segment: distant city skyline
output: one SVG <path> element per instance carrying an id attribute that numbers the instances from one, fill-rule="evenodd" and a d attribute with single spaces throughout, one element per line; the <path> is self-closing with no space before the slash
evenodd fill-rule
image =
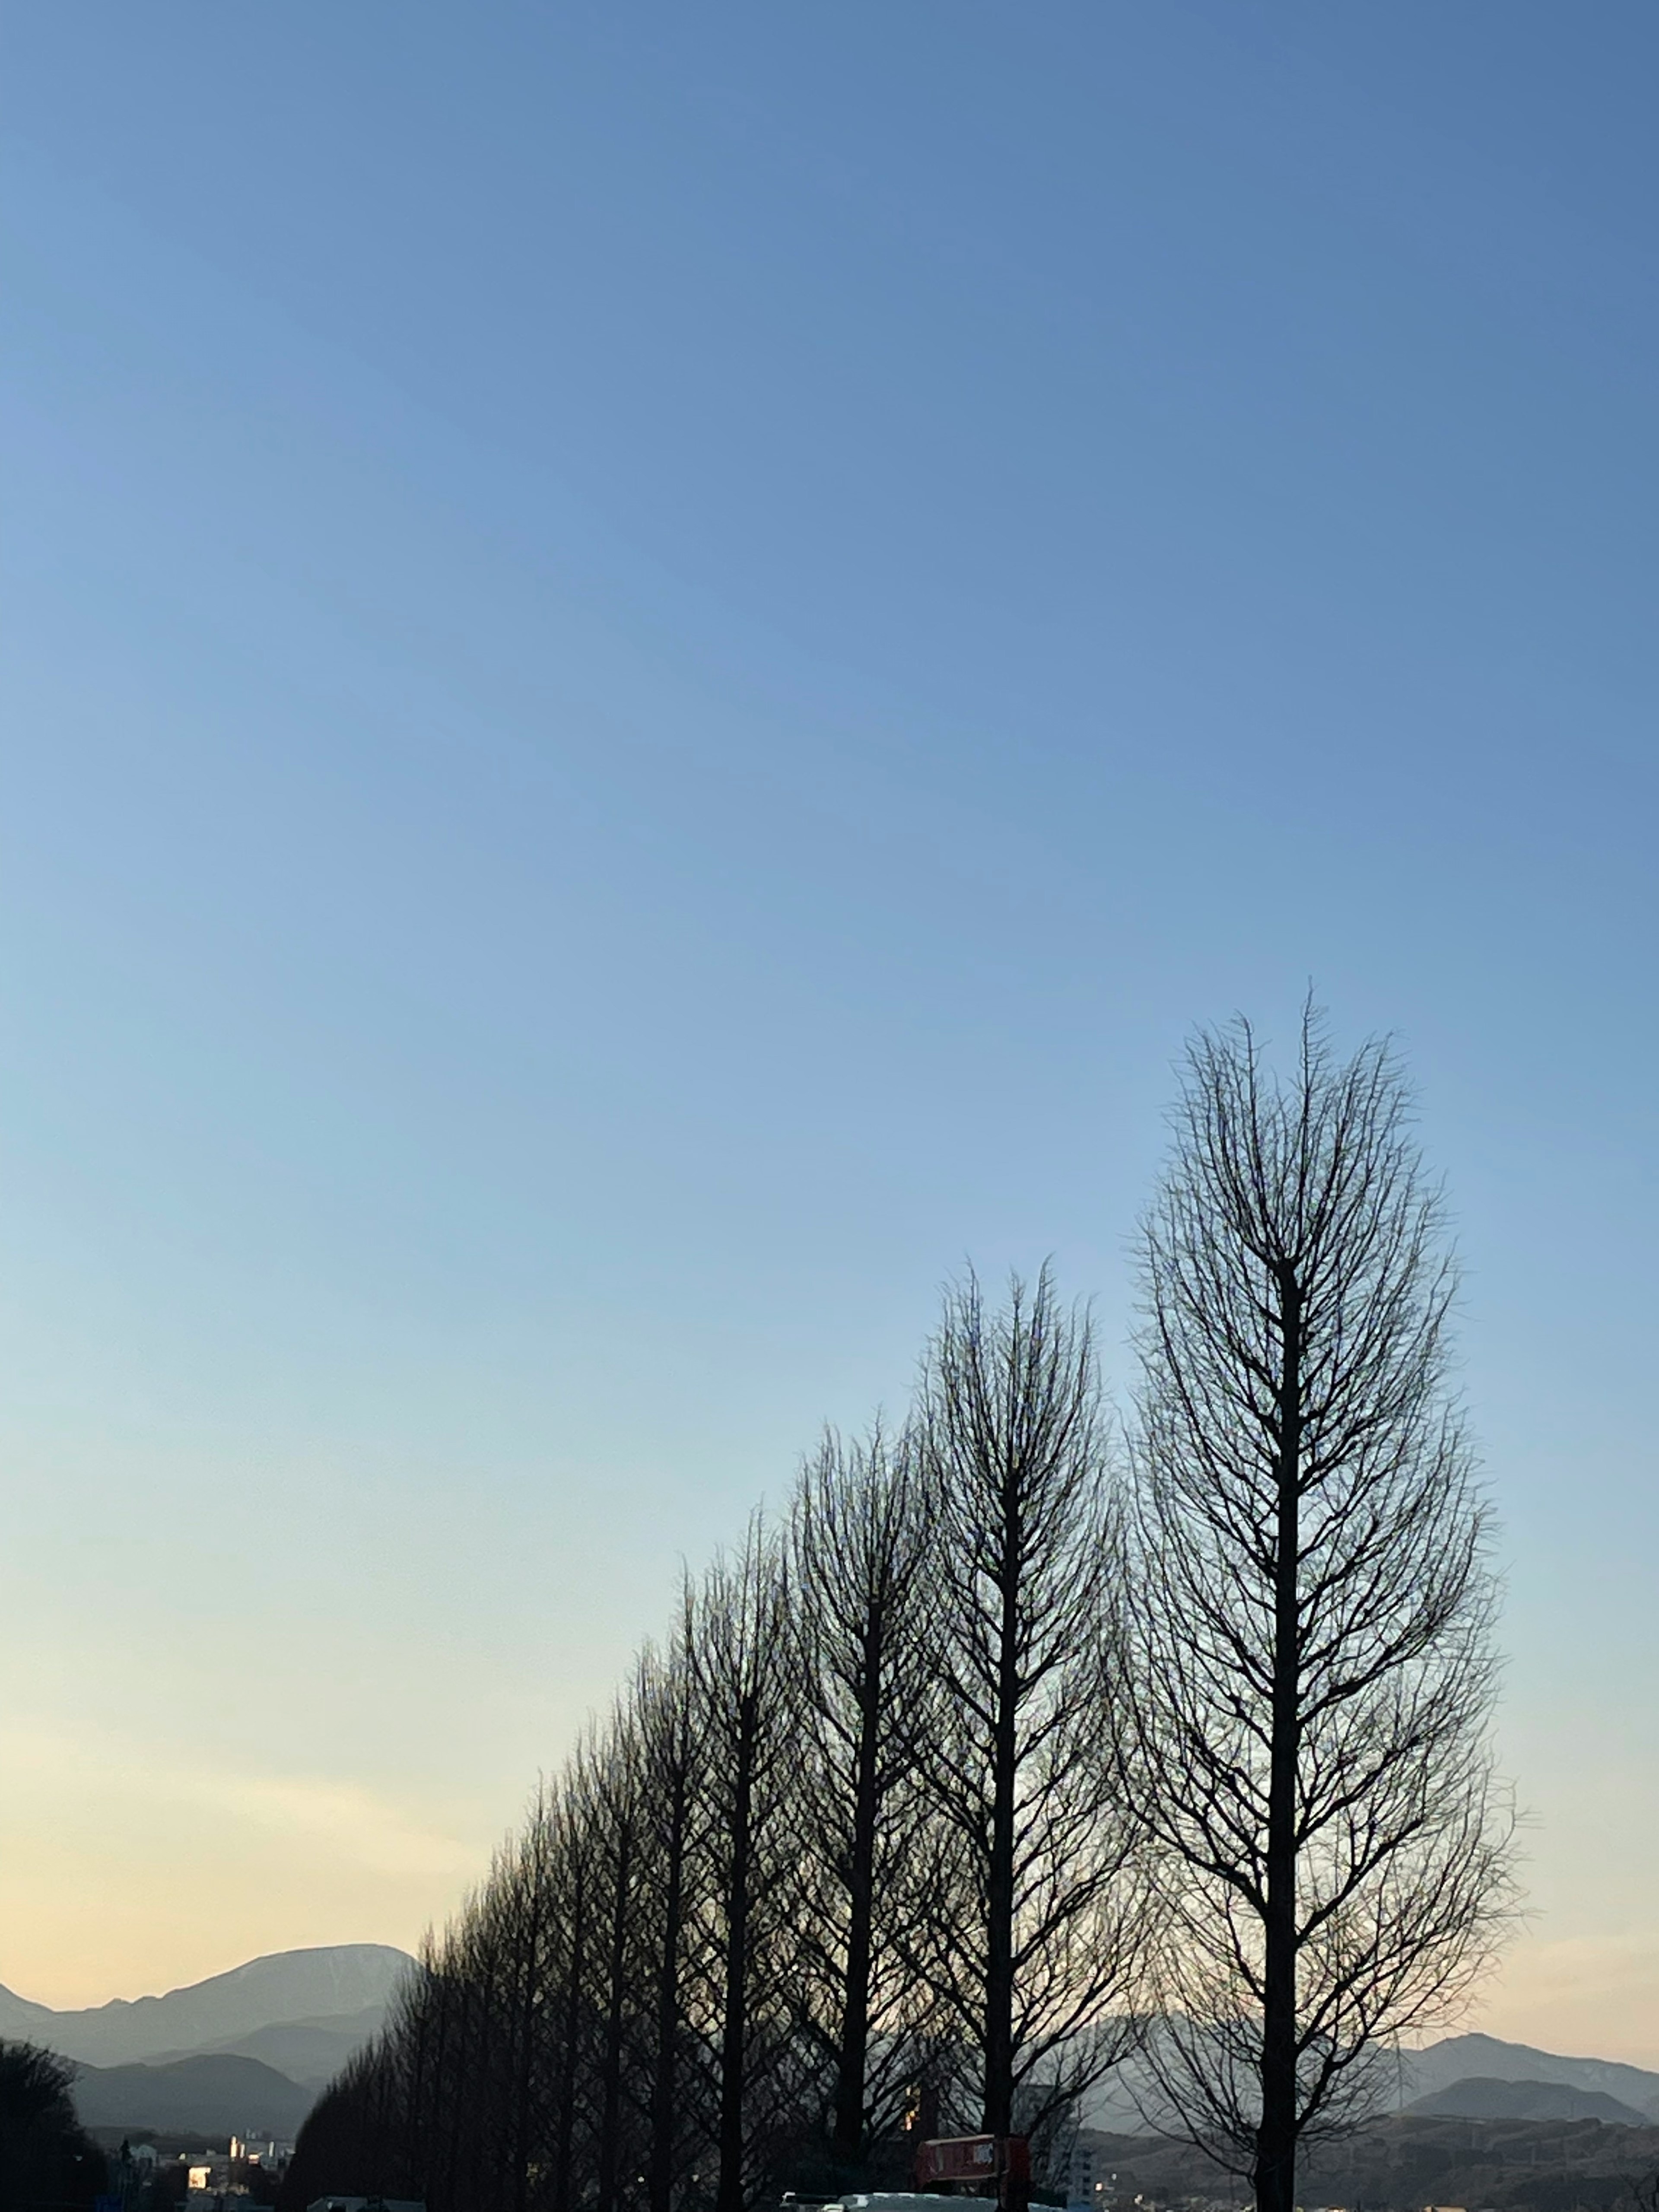
<path id="1" fill-rule="evenodd" d="M 1659 1637 L 1653 1432 L 1655 648 L 1655 18 L 1620 0 L 1585 22 L 1534 3 L 1350 12 L 1191 0 L 1116 15 L 1067 0 L 1033 15 L 932 0 L 890 11 L 513 11 L 462 21 L 431 0 L 157 14 L 90 0 L 14 19 L 6 82 L 10 526 L 5 537 L 7 1274 L 0 1396 L 9 1539 L 0 1549 L 0 1984 L 58 2008 L 166 1990 L 301 1945 L 416 1942 L 453 1909 L 696 1566 L 787 1486 L 820 1427 L 902 1407 L 943 1279 L 1054 1261 L 1062 1292 L 1095 1299 L 1112 1391 L 1133 1389 L 1132 1231 L 1151 1190 L 1183 1036 L 1243 1009 L 1282 1048 L 1310 981 L 1341 1042 L 1397 1032 L 1468 1267 L 1459 1340 L 1508 1581 L 1500 1755 L 1526 1812 L 1530 1920 L 1467 2023 L 1506 2039 L 1659 2068 Z"/>

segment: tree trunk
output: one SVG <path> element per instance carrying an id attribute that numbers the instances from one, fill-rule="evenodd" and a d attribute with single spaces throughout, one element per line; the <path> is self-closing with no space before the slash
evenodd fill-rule
<path id="1" fill-rule="evenodd" d="M 988 1869 L 984 2107 L 983 2131 L 1000 2137 L 1012 2132 L 1014 1885 L 1014 1838 L 1018 1759 L 1019 1683 L 1018 1672 L 1019 1518 L 1017 1507 L 1006 1516 L 1003 1544 L 994 1753 L 991 1845 Z"/>
<path id="2" fill-rule="evenodd" d="M 567 1990 L 555 2149 L 554 2203 L 556 2212 L 570 2212 L 582 1978 L 586 1969 L 586 1881 L 584 1873 L 578 1869 L 573 1901 L 569 1969 Z"/>
<path id="3" fill-rule="evenodd" d="M 733 1787 L 732 1839 L 728 1897 L 718 2144 L 719 2172 L 715 2212 L 744 2212 L 744 2080 L 748 2037 L 747 2002 L 753 1774 L 758 1717 L 757 1696 L 751 1692 L 742 1699 Z"/>
<path id="4" fill-rule="evenodd" d="M 538 1867 L 532 1867 L 533 1901 L 523 1945 L 517 2027 L 519 2045 L 515 2069 L 514 2127 L 513 2199 L 514 2212 L 526 2212 L 532 2158 L 532 2087 L 536 2035 L 542 1929 L 543 1895 Z"/>
<path id="5" fill-rule="evenodd" d="M 459 2176 L 462 2166 L 462 2132 L 479 2087 L 473 2076 L 471 2033 L 473 1990 L 471 1975 L 464 1972 L 460 1984 L 460 2001 L 457 2039 L 457 2056 L 446 2132 L 446 2197 L 452 2205 L 457 2201 Z"/>
<path id="6" fill-rule="evenodd" d="M 837 2161 L 854 2166 L 865 2154 L 866 2082 L 868 2055 L 876 1839 L 878 1814 L 878 1766 L 882 1717 L 882 1626 L 874 1621 L 866 1639 L 854 1821 L 848 1869 L 848 1921 L 844 1998 L 837 2074 L 834 2146 Z"/>
<path id="7" fill-rule="evenodd" d="M 434 2124 L 441 2107 L 448 2009 L 447 1989 L 431 1972 L 428 1954 L 423 1946 L 416 2063 L 410 2074 L 405 2135 L 410 2148 L 411 2172 L 417 2194 L 425 2197 L 430 2193 L 434 2163 L 433 2156 Z"/>
<path id="8" fill-rule="evenodd" d="M 601 2092 L 601 2119 L 598 2175 L 598 2212 L 616 2212 L 617 2177 L 620 2156 L 622 2066 L 624 2002 L 626 1990 L 627 1942 L 633 1838 L 632 1820 L 625 1817 L 618 1829 L 611 1937 L 610 1979 Z"/>
<path id="9" fill-rule="evenodd" d="M 667 1832 L 661 1946 L 656 1980 L 656 2039 L 651 2100 L 651 2137 L 647 2177 L 648 2212 L 670 2212 L 674 2167 L 674 2142 L 678 2119 L 678 2064 L 680 2002 L 679 1964 L 687 1826 L 689 1810 L 684 1771 L 676 1774 Z"/>
<path id="10" fill-rule="evenodd" d="M 1300 1749 L 1299 1494 L 1301 1470 L 1302 1381 L 1301 1291 L 1291 1267 L 1278 1270 L 1281 1355 L 1277 1400 L 1278 1435 L 1277 1508 L 1261 2084 L 1261 2100 L 1254 2179 L 1257 2212 L 1294 2212 L 1297 2111 L 1297 1785 Z"/>

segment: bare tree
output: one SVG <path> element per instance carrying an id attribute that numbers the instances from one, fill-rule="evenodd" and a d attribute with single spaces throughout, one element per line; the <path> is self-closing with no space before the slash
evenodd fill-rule
<path id="1" fill-rule="evenodd" d="M 702 1580 L 695 1606 L 691 1658 L 703 1744 L 705 1874 L 702 1885 L 708 1979 L 705 2014 L 715 2106 L 716 2212 L 742 2212 L 760 2180 L 799 2084 L 800 1996 L 791 1984 L 788 1904 L 793 1799 L 799 1772 L 801 1724 L 800 1671 L 786 1555 L 757 1515 L 736 1559 L 719 1560 Z"/>
<path id="2" fill-rule="evenodd" d="M 931 1972 L 975 2058 L 979 2122 L 988 2133 L 1042 2132 L 1127 2049 L 1139 1927 L 1139 1826 L 1123 1801 L 1117 1742 L 1121 1705 L 1111 1611 L 1117 1526 L 1091 1327 L 1085 1316 L 1062 1312 L 1046 1268 L 1031 1288 L 1014 1280 L 1005 1308 L 989 1313 L 974 1277 L 950 1293 L 925 1365 L 917 1429 L 938 1560 L 940 1708 L 927 1770 L 943 1840 L 934 1907 L 927 1931 Z"/>
<path id="3" fill-rule="evenodd" d="M 497 2141 L 509 2164 L 501 2201 L 514 2212 L 526 2212 L 532 2198 L 542 2099 L 546 2010 L 554 1917 L 555 1832 L 549 1795 L 544 1788 L 538 1792 L 522 1833 L 500 1854 L 492 1886 L 495 1945 L 501 1955 L 501 1977 L 504 1990 L 505 2114 Z"/>
<path id="4" fill-rule="evenodd" d="M 1460 1415 L 1446 1389 L 1447 1320 L 1455 1285 L 1437 1192 L 1425 1182 L 1401 1078 L 1386 1045 L 1372 1042 L 1338 1066 L 1310 1008 L 1292 1079 L 1269 1080 L 1246 1024 L 1190 1047 L 1170 1164 L 1146 1226 L 1144 1376 L 1137 1456 L 1136 1674 L 1145 1806 L 1162 1854 L 1162 2025 L 1149 2052 L 1172 2118 L 1224 2164 L 1252 2175 L 1259 2212 L 1292 2212 L 1298 2142 L 1364 2109 L 1379 2045 L 1442 2019 L 1486 1963 L 1506 1916 L 1509 1820 L 1488 1755 L 1493 1585 L 1485 1562 L 1486 1519 Z"/>
<path id="5" fill-rule="evenodd" d="M 648 2212 L 670 2212 L 675 2188 L 686 2170 L 691 2135 L 685 2092 L 688 2052 L 687 1992 L 696 1972 L 693 1948 L 698 1930 L 697 1870 L 703 1867 L 704 1752 L 691 1660 L 694 1612 L 687 1594 L 677 1636 L 664 1656 L 647 1649 L 635 1672 L 633 1702 L 640 1747 L 643 1848 L 641 1869 L 639 1966 L 645 2043 L 640 2069 L 647 2133 L 646 2203 Z"/>
<path id="6" fill-rule="evenodd" d="M 626 2149 L 636 2140 L 624 2096 L 629 2058 L 637 2042 L 637 2019 L 641 2005 L 639 1965 L 641 1863 L 645 1823 L 642 1752 L 630 1703 L 621 1701 L 601 1734 L 595 1732 L 584 1757 L 587 1820 L 594 1849 L 595 1893 L 599 1917 L 591 2002 L 596 2039 L 592 2122 L 594 2142 L 595 2212 L 617 2212 Z"/>
<path id="7" fill-rule="evenodd" d="M 459 2129 L 453 2165 L 484 2212 L 526 2212 L 531 2200 L 537 2141 L 552 1917 L 553 1837 L 551 1808 L 546 1792 L 538 1792 L 523 1830 L 497 1850 L 489 1878 L 470 1905 L 452 1947 L 463 1964 L 471 1994 L 467 2092 L 453 2113 Z"/>
<path id="8" fill-rule="evenodd" d="M 921 1832 L 929 1806 L 917 1774 L 917 1741 L 935 1692 L 925 1572 L 931 1555 L 915 1451 L 908 1437 L 892 1444 L 878 1425 L 866 1442 L 847 1444 L 830 1433 L 801 1473 L 790 1530 L 808 1728 L 807 1756 L 800 1793 L 799 1949 L 835 2067 L 831 2149 L 843 2185 L 858 2177 L 873 2144 L 897 2127 L 918 2069 L 918 2038 L 927 2022 L 928 1992 L 914 1971 L 906 1924 L 921 1908 Z"/>
<path id="9" fill-rule="evenodd" d="M 591 2170 L 591 2160 L 577 2165 L 586 2094 L 591 2077 L 591 2009 L 589 1990 L 599 1947 L 599 1849 L 589 1808 L 574 1775 L 568 1775 L 556 1808 L 552 1847 L 555 1911 L 548 2024 L 551 2062 L 547 2151 L 552 2175 L 551 2212 L 572 2212 Z"/>

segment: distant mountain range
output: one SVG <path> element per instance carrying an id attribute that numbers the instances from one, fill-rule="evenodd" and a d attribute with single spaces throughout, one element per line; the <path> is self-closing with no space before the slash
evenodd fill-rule
<path id="1" fill-rule="evenodd" d="M 1659 2074 L 1613 2061 L 1562 2057 L 1474 2033 L 1396 2053 L 1384 2109 L 1443 2118 L 1536 2119 L 1594 2118 L 1629 2125 L 1659 2123 Z M 1150 2085 L 1130 2061 L 1091 2094 L 1083 2115 L 1085 2126 L 1105 2132 L 1134 2134 L 1146 2130 L 1142 2104 L 1151 2109 Z"/>
<path id="2" fill-rule="evenodd" d="M 82 2063 L 75 2097 L 84 2125 L 227 2133 L 292 2135 L 323 2086 L 380 2029 L 398 1985 L 413 1961 L 403 1951 L 383 1945 L 349 1945 L 277 1953 L 167 1995 L 119 2001 L 83 2010 L 59 2011 L 27 2001 L 0 1986 L 0 2039 L 30 2040 Z"/>
<path id="3" fill-rule="evenodd" d="M 161 2133 L 198 2133 L 206 2138 L 236 2134 L 254 2140 L 265 2136 L 291 2141 L 315 2100 L 315 2092 L 252 2058 L 227 2054 L 205 2054 L 165 2064 L 130 2064 L 110 2069 L 81 2068 L 73 2092 L 81 2124 L 89 2129 L 151 2130 Z"/>
<path id="4" fill-rule="evenodd" d="M 59 2012 L 0 1990 L 0 2039 L 33 2040 L 82 2063 L 75 2096 L 85 2125 L 292 2136 L 320 2089 L 380 2028 L 411 1959 L 392 1946 L 348 1945 L 278 1953 L 167 1995 Z M 1391 2108 L 1428 2118 L 1521 2120 L 1592 2118 L 1629 2125 L 1659 2123 L 1659 2074 L 1617 2062 L 1563 2057 L 1472 2033 L 1398 2054 Z M 1143 2130 L 1133 2067 L 1123 2069 L 1093 2094 L 1083 2118 L 1089 2127 L 1131 2134 Z"/>
<path id="5" fill-rule="evenodd" d="M 158 1996 L 113 2000 L 98 2008 L 61 2012 L 26 2001 L 0 1986 L 0 2038 L 31 2039 L 74 2058 L 104 2067 L 208 2051 L 239 2050 L 246 2039 L 272 2027 L 298 2027 L 319 2030 L 325 2037 L 344 2033 L 359 2043 L 374 2032 L 401 1978 L 411 1963 L 407 1954 L 392 1947 L 371 1944 L 316 1948 L 264 1956 L 227 1972 Z M 325 2058 L 322 2078 L 334 2069 Z M 257 2048 L 246 2055 L 266 2057 Z"/>
<path id="6" fill-rule="evenodd" d="M 378 2002 L 356 2013 L 272 2023 L 212 2048 L 225 2054 L 257 2060 L 302 2085 L 319 2090 L 383 2026 L 387 2006 Z M 157 2054 L 144 2063 L 156 2064 L 188 2058 L 196 2054 L 180 2051 Z"/>
<path id="7" fill-rule="evenodd" d="M 1600 2095 L 1625 2108 L 1631 2119 L 1651 2124 L 1659 2120 L 1659 2074 L 1618 2062 L 1558 2056 L 1475 2033 L 1446 2039 L 1422 2050 L 1400 2053 L 1399 2106 L 1411 2110 L 1428 2110 L 1425 2101 L 1455 2092 L 1462 2102 L 1436 2102 L 1432 2109 L 1443 2115 L 1472 2118 L 1614 2118 L 1610 2112 L 1518 2109 L 1506 2112 L 1467 2109 L 1496 2085 L 1507 2084 L 1534 2092 L 1557 2087 Z"/>

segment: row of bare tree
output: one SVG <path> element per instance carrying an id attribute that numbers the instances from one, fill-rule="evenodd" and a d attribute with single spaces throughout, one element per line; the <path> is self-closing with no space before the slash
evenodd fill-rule
<path id="1" fill-rule="evenodd" d="M 831 1436 L 802 1472 L 787 1513 L 686 1584 L 678 1616 L 410 1983 L 393 2026 L 331 2089 L 308 2123 L 289 2182 L 296 2204 L 328 2189 L 422 2197 L 438 2212 L 741 2212 L 767 2190 L 902 2184 L 908 2143 L 938 2131 L 1028 2132 L 1054 2179 L 1089 2089 L 1130 2055 L 1148 2110 L 1252 2179 L 1261 2212 L 1291 2212 L 1297 2142 L 1363 2109 L 1389 2042 L 1443 2015 L 1486 1961 L 1508 1912 L 1507 1818 L 1489 1763 L 1491 1583 L 1468 1446 L 1444 1376 L 1452 1274 L 1396 1066 L 1376 1044 L 1338 1065 L 1310 1019 L 1291 1078 L 1268 1081 L 1248 1029 L 1198 1039 L 1190 1054 L 1170 1167 L 1146 1225 L 1142 1384 L 1126 1449 L 1113 1447 L 1087 1316 L 1062 1308 L 1048 1273 L 991 1306 L 972 1277 L 948 1293 L 907 1422 L 850 1445 Z"/>

